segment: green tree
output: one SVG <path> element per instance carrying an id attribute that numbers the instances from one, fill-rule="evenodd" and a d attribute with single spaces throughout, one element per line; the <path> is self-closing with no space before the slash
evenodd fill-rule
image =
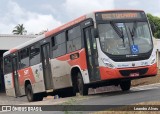
<path id="1" fill-rule="evenodd" d="M 28 32 L 26 31 L 24 26 L 22 25 L 24 24 L 18 24 L 14 29 L 12 32 L 13 34 L 22 35 L 26 33 Z"/>
<path id="2" fill-rule="evenodd" d="M 159 38 L 160 40 L 160 18 L 156 16 L 150 15 L 152 14 L 147 14 L 147 16 L 149 20 L 151 27 L 153 35 L 155 38 Z"/>

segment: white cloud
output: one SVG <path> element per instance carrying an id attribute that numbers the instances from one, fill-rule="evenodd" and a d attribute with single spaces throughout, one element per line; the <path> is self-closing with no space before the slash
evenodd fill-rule
<path id="1" fill-rule="evenodd" d="M 16 25 L 21 24 L 23 24 L 27 31 L 27 33 L 38 33 L 42 31 L 47 29 L 50 30 L 62 24 L 62 22 L 70 21 L 70 20 L 95 10 L 113 9 L 114 7 L 114 0 L 105 0 L 101 1 L 97 0 L 65 0 L 60 6 L 60 3 L 58 4 L 59 6 L 53 7 L 52 4 L 43 4 L 39 5 L 42 6 L 41 9 L 47 9 L 44 11 L 48 11 L 50 13 L 48 14 L 43 14 L 30 11 L 29 11 L 22 7 L 16 2 L 11 0 L 9 0 L 7 3 L 6 12 L 3 17 L 0 18 L 0 24 L 1 28 L 0 30 L 0 34 L 5 33 L 12 33 L 12 31 Z M 50 14 L 54 14 L 55 18 Z M 3 30 L 2 28 L 3 26 Z"/>
<path id="2" fill-rule="evenodd" d="M 50 30 L 62 24 L 61 22 L 53 18 L 53 16 L 51 14 L 45 15 L 33 12 L 28 11 L 19 6 L 16 2 L 10 1 L 9 1 L 7 6 L 8 10 L 4 16 L 0 20 L 0 27 L 1 25 L 0 33 L 2 34 L 11 33 L 15 26 L 19 24 L 24 24 L 24 26 L 26 29 L 28 33 L 38 33 L 42 31 L 42 30 L 46 30 L 46 29 Z"/>
<path id="3" fill-rule="evenodd" d="M 69 16 L 73 17 L 74 18 L 87 13 L 97 10 L 104 10 L 113 9 L 114 7 L 114 0 L 102 0 L 104 1 L 98 0 L 66 0 L 66 1 L 63 5 L 64 9 L 65 8 L 68 15 Z"/>
<path id="4" fill-rule="evenodd" d="M 140 1 L 132 0 L 128 1 L 130 3 L 127 3 L 131 6 L 134 6 L 139 5 Z"/>
<path id="5" fill-rule="evenodd" d="M 66 22 L 78 17 L 87 13 L 93 12 L 94 11 L 101 10 L 114 9 L 114 0 L 102 0 L 104 1 L 96 0 L 64 0 L 64 2 L 58 3 L 56 1 L 55 4 L 48 4 L 50 3 L 46 4 L 48 3 L 42 4 L 40 6 L 42 10 L 43 8 L 43 11 L 50 12 L 52 12 L 56 17 L 56 19 L 60 20 L 65 23 L 66 23 Z M 57 6 L 56 4 L 57 3 Z"/>
<path id="6" fill-rule="evenodd" d="M 1 22 L 0 23 L 0 34 L 3 34 L 10 33 L 8 34 L 12 33 L 9 31 L 12 31 L 15 25 L 11 24 L 5 24 Z"/>
<path id="7" fill-rule="evenodd" d="M 28 6 L 33 4 L 31 3 L 33 2 L 19 2 L 15 0 L 7 0 L 9 1 L 5 1 L 5 4 L 1 4 L 0 13 L 1 18 L 0 19 L 0 34 L 8 33 L 12 33 L 12 31 L 17 24 L 24 24 L 29 34 L 30 33 L 38 33 L 42 31 L 47 29 L 50 30 L 62 24 L 62 22 L 64 23 L 85 14 L 93 11 L 98 10 L 119 9 L 141 9 L 147 12 L 157 16 L 160 16 L 160 9 L 159 11 L 160 4 L 160 0 L 156 1 L 157 0 L 148 0 L 147 2 L 144 0 L 123 0 L 123 2 L 120 0 L 65 0 L 45 2 L 40 1 L 35 5 L 34 2 L 33 3 L 36 7 L 32 7 Z M 26 9 L 30 9 L 30 11 L 28 10 Z M 36 8 L 37 5 L 38 8 Z"/>
<path id="8" fill-rule="evenodd" d="M 27 30 L 31 30 L 29 31 L 34 33 L 38 32 L 41 32 L 43 30 L 48 30 L 46 29 L 50 30 L 62 24 L 61 23 L 61 22 L 58 21 L 53 18 L 52 15 L 43 15 L 37 14 L 39 15 L 35 14 L 30 14 L 32 15 L 36 15 L 32 18 L 31 18 L 24 23 L 24 27 L 25 26 Z"/>

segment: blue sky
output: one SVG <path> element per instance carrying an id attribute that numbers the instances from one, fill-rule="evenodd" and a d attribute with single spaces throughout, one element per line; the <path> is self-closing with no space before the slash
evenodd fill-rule
<path id="1" fill-rule="evenodd" d="M 141 9 L 147 12 L 157 16 L 160 16 L 160 0 L 0 0 L 0 34 L 11 34 L 14 28 L 17 24 L 21 24 L 23 23 L 25 27 L 28 32 L 28 34 L 35 34 L 47 29 L 50 30 L 63 24 L 69 21 L 82 15 L 90 12 L 95 10 L 120 9 Z"/>

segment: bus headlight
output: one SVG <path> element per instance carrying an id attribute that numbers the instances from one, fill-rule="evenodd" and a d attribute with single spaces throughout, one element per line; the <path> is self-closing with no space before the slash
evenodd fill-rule
<path id="1" fill-rule="evenodd" d="M 153 58 L 151 62 L 151 65 L 155 63 L 156 62 L 156 58 Z"/>
<path id="2" fill-rule="evenodd" d="M 114 68 L 114 66 L 112 64 L 108 63 L 103 63 L 107 66 L 106 67 L 110 68 Z"/>
<path id="3" fill-rule="evenodd" d="M 111 68 L 115 68 L 114 65 L 113 65 L 107 61 L 106 61 L 102 59 L 102 60 L 106 67 Z"/>

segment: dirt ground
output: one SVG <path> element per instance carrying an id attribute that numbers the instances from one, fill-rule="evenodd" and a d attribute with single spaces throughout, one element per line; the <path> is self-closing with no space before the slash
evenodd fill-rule
<path id="1" fill-rule="evenodd" d="M 160 69 L 157 75 L 157 76 L 145 78 L 141 79 L 133 80 L 132 83 L 132 87 L 142 85 L 146 85 L 156 83 L 160 83 Z"/>

